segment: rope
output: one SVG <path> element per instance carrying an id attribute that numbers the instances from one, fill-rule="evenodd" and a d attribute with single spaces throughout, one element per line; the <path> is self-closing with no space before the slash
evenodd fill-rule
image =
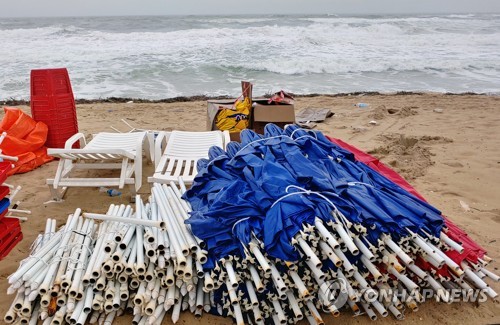
<path id="1" fill-rule="evenodd" d="M 320 197 L 329 203 L 333 208 L 334 213 L 333 216 L 337 224 L 342 224 L 345 228 L 347 232 L 351 234 L 351 233 L 347 224 L 348 221 L 338 209 L 334 203 L 329 199 L 325 196 L 319 192 L 304 189 L 304 188 L 294 185 L 288 185 L 285 191 L 289 194 L 286 194 L 278 199 L 272 204 L 271 208 L 279 202 L 284 199 L 293 195 L 302 194 L 310 195 L 314 194 Z M 288 193 L 291 187 L 300 191 Z M 339 197 L 336 193 L 328 193 L 330 194 Z M 338 219 L 339 215 L 341 218 L 341 220 Z"/>
<path id="2" fill-rule="evenodd" d="M 253 141 L 249 143 L 244 146 L 239 150 L 238 151 L 233 158 L 231 158 L 230 162 L 234 161 L 233 160 L 238 154 L 249 146 L 254 144 L 255 143 L 265 141 L 272 139 L 285 138 L 289 138 L 288 136 L 280 135 L 278 136 L 276 136 L 259 139 Z"/>

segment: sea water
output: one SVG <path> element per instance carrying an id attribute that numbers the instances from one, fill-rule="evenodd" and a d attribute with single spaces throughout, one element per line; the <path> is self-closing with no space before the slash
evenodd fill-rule
<path id="1" fill-rule="evenodd" d="M 470 92 L 500 94 L 500 14 L 464 15 L 386 16 L 285 15 L 253 16 L 160 16 L 49 18 L 3 18 L 0 22 L 0 99 L 29 99 L 30 69 L 64 67 L 68 69 L 76 98 L 89 99 L 120 97 L 159 99 L 190 95 L 238 96 L 240 92 L 240 80 L 251 80 L 254 84 L 254 94 L 260 95 L 274 92 L 281 89 L 299 94 L 318 93 L 343 93 L 368 91 L 391 92 L 399 91 Z"/>

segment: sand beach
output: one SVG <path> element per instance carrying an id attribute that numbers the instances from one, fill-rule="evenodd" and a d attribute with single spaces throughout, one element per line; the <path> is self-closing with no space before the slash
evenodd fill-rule
<path id="1" fill-rule="evenodd" d="M 500 274 L 500 138 L 498 132 L 500 128 L 500 97 L 471 94 L 454 95 L 450 94 L 424 93 L 386 95 L 380 94 L 325 96 L 316 95 L 298 97 L 295 102 L 296 112 L 304 108 L 328 108 L 335 114 L 315 127 L 326 134 L 343 140 L 377 157 L 400 173 L 433 205 L 439 209 L 488 251 L 488 255 L 495 260 L 489 269 Z M 21 224 L 24 238 L 0 264 L 0 315 L 4 316 L 14 297 L 7 295 L 7 276 L 17 269 L 19 261 L 27 256 L 32 242 L 43 229 L 46 218 L 56 218 L 60 226 L 77 207 L 89 212 L 105 213 L 110 204 L 127 203 L 129 197 L 126 189 L 121 197 L 110 197 L 94 188 L 69 189 L 63 203 L 43 203 L 50 199 L 50 193 L 45 183 L 46 179 L 53 176 L 57 165 L 55 160 L 31 172 L 10 177 L 8 182 L 24 187 L 17 199 L 22 202 L 21 207 L 33 211 L 28 221 Z M 183 102 L 155 103 L 125 103 L 91 102 L 77 105 L 79 131 L 88 134 L 103 131 L 112 131 L 111 126 L 126 132 L 129 128 L 119 120 L 125 118 L 131 125 L 144 129 L 205 131 L 206 119 L 206 100 L 194 100 Z M 428 302 L 421 305 L 419 312 L 406 311 L 405 324 L 500 324 L 500 304 L 490 301 L 479 305 L 464 302 L 451 304 Z M 182 314 L 179 324 L 232 324 L 231 320 L 205 315 L 200 321 L 187 314 Z M 344 312 L 338 320 L 325 316 L 326 323 L 367 324 L 372 322 L 365 316 L 353 318 L 351 312 Z M 153 166 L 147 164 L 143 173 L 144 180 L 140 195 L 151 192 L 146 179 L 153 171 Z M 397 323 L 390 317 L 377 320 L 378 324 Z M 128 316 L 117 319 L 116 324 L 130 324 Z M 359 102 L 369 103 L 369 107 L 361 108 L 353 105 Z M 500 283 L 494 283 L 492 288 L 500 293 Z M 29 106 L 20 106 L 26 112 L 30 111 Z M 461 201 L 471 208 L 466 210 Z M 170 323 L 166 316 L 164 324 Z"/>

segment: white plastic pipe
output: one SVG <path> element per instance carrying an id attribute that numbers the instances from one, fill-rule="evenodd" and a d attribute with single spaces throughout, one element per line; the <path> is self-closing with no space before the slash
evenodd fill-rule
<path id="1" fill-rule="evenodd" d="M 491 279 L 496 282 L 500 282 L 500 276 L 499 276 L 485 268 L 481 268 L 481 272 L 483 273 Z"/>
<path id="2" fill-rule="evenodd" d="M 55 282 L 56 284 L 60 283 L 62 287 L 66 292 L 71 284 L 71 280 L 74 272 L 76 268 L 76 263 L 80 255 L 81 250 L 81 246 L 84 240 L 84 234 L 86 234 L 90 225 L 90 220 L 84 220 L 80 218 L 77 228 L 73 233 L 70 242 L 71 248 L 68 259 L 66 265 L 64 262 L 60 264 L 60 268 L 62 276 L 60 282 Z M 66 270 L 62 270 L 63 267 Z M 56 275 L 56 281 L 58 278 Z"/>
<path id="3" fill-rule="evenodd" d="M 289 306 L 290 308 L 293 312 L 295 317 L 294 321 L 296 322 L 303 319 L 303 314 L 301 309 L 299 305 L 297 300 L 292 291 L 289 290 L 286 292 L 289 303 Z"/>
<path id="4" fill-rule="evenodd" d="M 140 225 L 145 226 L 156 227 L 165 230 L 166 226 L 165 222 L 161 221 L 146 220 L 142 219 L 132 218 L 127 218 L 123 217 L 92 213 L 83 213 L 83 217 L 92 219 L 112 221 Z"/>
<path id="5" fill-rule="evenodd" d="M 362 254 L 372 262 L 375 260 L 375 256 L 373 254 L 364 244 L 360 238 L 356 237 L 354 237 L 353 240 L 355 244 L 359 249 Z"/>
<path id="6" fill-rule="evenodd" d="M 103 249 L 104 236 L 106 233 L 107 228 L 109 224 L 108 222 L 104 222 L 99 225 L 99 229 L 97 235 L 97 240 L 95 244 L 94 249 L 90 258 L 87 266 L 86 271 L 82 278 L 83 285 L 88 285 L 92 277 L 95 279 L 99 277 L 100 273 L 100 264 L 99 268 L 93 268 L 100 254 Z M 110 213 L 113 207 L 112 204 L 107 212 Z M 97 273 L 95 277 L 93 277 L 93 273 L 94 269 Z"/>
<path id="7" fill-rule="evenodd" d="M 386 245 L 401 259 L 403 263 L 407 265 L 411 265 L 415 263 L 414 262 L 413 259 L 409 256 L 388 236 L 384 236 L 383 240 Z"/>
<path id="8" fill-rule="evenodd" d="M 178 223 L 182 231 L 190 246 L 191 251 L 195 252 L 199 248 L 198 243 L 192 234 L 185 225 L 184 221 L 188 216 L 185 211 L 182 205 L 179 201 L 176 195 L 171 187 L 164 185 L 163 188 L 166 193 L 168 199 L 171 207 L 176 217 Z"/>
<path id="9" fill-rule="evenodd" d="M 342 272 L 339 268 L 337 271 L 337 274 L 338 278 L 343 279 L 346 287 L 347 293 L 349 297 L 349 299 L 355 302 L 359 301 L 359 297 L 355 290 L 353 288 L 350 282 Z"/>
<path id="10" fill-rule="evenodd" d="M 368 316 L 373 321 L 377 320 L 377 317 L 373 310 L 370 308 L 368 304 L 362 301 L 360 303 L 363 308 Z"/>
<path id="11" fill-rule="evenodd" d="M 316 324 L 324 324 L 324 322 L 320 314 L 314 305 L 311 301 L 312 300 L 308 300 L 305 304 L 310 313 L 310 314 L 313 318 L 315 320 Z"/>
<path id="12" fill-rule="evenodd" d="M 407 265 L 408 269 L 414 273 L 416 275 L 423 280 L 426 280 L 429 275 L 424 271 L 414 264 L 410 265 Z"/>
<path id="13" fill-rule="evenodd" d="M 274 311 L 277 317 L 280 324 L 285 324 L 287 323 L 287 319 L 280 303 L 278 300 L 272 300 L 271 302 L 273 306 Z"/>
<path id="14" fill-rule="evenodd" d="M 299 297 L 303 299 L 308 299 L 311 295 L 311 294 L 300 277 L 295 271 L 289 270 L 288 273 L 292 279 L 299 293 Z"/>
<path id="15" fill-rule="evenodd" d="M 311 264 L 312 263 L 318 268 L 319 268 L 323 265 L 319 259 L 311 248 L 300 235 L 297 235 L 296 238 L 297 241 L 304 253 L 307 259 L 311 260 Z"/>
<path id="16" fill-rule="evenodd" d="M 334 228 L 339 236 L 340 236 L 346 247 L 351 253 L 351 254 L 355 256 L 359 254 L 359 250 L 352 240 L 351 236 L 348 235 L 342 224 L 334 224 Z"/>
<path id="17" fill-rule="evenodd" d="M 185 248 L 182 240 L 179 239 L 177 229 L 175 229 L 173 225 L 169 225 L 166 230 L 168 234 L 170 241 L 171 247 L 175 252 L 177 260 L 179 264 L 184 264 L 184 266 L 186 262 L 183 250 L 186 249 L 187 251 L 187 244 Z M 167 207 L 165 203 L 165 199 L 163 198 L 161 188 L 153 187 L 152 191 L 157 201 L 160 213 L 159 215 L 166 223 L 168 219 L 169 221 Z"/>
<path id="18" fill-rule="evenodd" d="M 382 275 L 378 269 L 365 255 L 361 255 L 361 257 L 360 259 L 367 269 L 372 275 L 377 283 L 382 277 Z"/>
<path id="19" fill-rule="evenodd" d="M 182 301 L 180 298 L 179 300 L 174 306 L 171 319 L 174 324 L 177 323 L 177 322 L 179 318 L 181 309 Z"/>
<path id="20" fill-rule="evenodd" d="M 332 248 L 340 248 L 340 245 L 333 235 L 324 225 L 322 221 L 318 218 L 316 218 L 315 221 L 315 225 L 321 236 L 323 240 L 329 244 Z"/>
<path id="21" fill-rule="evenodd" d="M 35 265 L 47 254 L 52 251 L 54 247 L 60 246 L 60 239 L 63 235 L 63 231 L 60 231 L 42 248 L 39 249 L 36 254 L 28 258 L 9 278 L 9 284 L 13 284 L 17 282 L 22 279 L 23 275 L 28 271 L 32 269 L 34 265 Z"/>
<path id="22" fill-rule="evenodd" d="M 236 325 L 244 325 L 245 322 L 244 321 L 240 305 L 238 303 L 234 305 L 232 305 L 232 307 L 234 316 L 236 320 Z"/>
<path id="23" fill-rule="evenodd" d="M 271 271 L 271 275 L 273 279 L 273 281 L 279 293 L 283 293 L 287 291 L 287 288 L 279 272 L 276 267 L 273 263 L 270 263 Z"/>
<path id="24" fill-rule="evenodd" d="M 414 291 L 418 291 L 419 289 L 418 285 L 416 284 L 410 279 L 405 275 L 398 272 L 394 267 L 390 266 L 387 271 L 393 275 L 407 287 L 410 292 Z"/>
<path id="25" fill-rule="evenodd" d="M 224 268 L 225 266 L 228 277 L 230 283 L 233 288 L 237 288 L 238 287 L 238 283 L 236 275 L 232 264 L 230 260 L 226 260 L 224 263 Z"/>
<path id="26" fill-rule="evenodd" d="M 342 249 L 336 248 L 335 247 L 334 252 L 342 261 L 343 268 L 347 277 L 351 277 L 355 270 L 353 266 L 341 250 Z"/>
<path id="27" fill-rule="evenodd" d="M 66 226 L 64 228 L 64 234 L 55 253 L 54 258 L 61 261 L 61 263 L 52 263 L 49 268 L 46 278 L 40 286 L 39 291 L 42 293 L 48 291 L 49 283 L 55 275 L 54 286 L 56 294 L 57 294 L 63 273 L 65 267 L 68 261 L 62 258 L 65 253 L 68 243 L 80 219 L 79 217 L 82 210 L 77 209 L 74 214 L 69 216 L 67 222 Z M 32 275 L 28 275 L 28 278 L 32 277 Z M 60 267 L 62 263 L 63 267 Z M 35 269 L 31 269 L 33 270 L 38 271 Z"/>
<path id="28" fill-rule="evenodd" d="M 250 242 L 249 245 L 250 250 L 254 256 L 257 260 L 258 264 L 262 267 L 264 273 L 266 274 L 270 274 L 271 272 L 271 268 L 267 260 L 261 252 L 257 244 L 253 242 Z"/>
<path id="29" fill-rule="evenodd" d="M 450 238 L 443 232 L 441 232 L 440 235 L 440 240 L 453 249 L 461 254 L 465 251 L 464 250 L 463 246 L 462 246 Z"/>
<path id="30" fill-rule="evenodd" d="M 228 281 L 230 280 L 226 280 L 227 293 L 228 293 L 231 304 L 238 304 L 239 300 L 239 298 L 236 291 L 237 289 L 232 287 L 230 282 Z"/>
<path id="31" fill-rule="evenodd" d="M 211 277 L 209 272 L 205 272 L 204 275 L 204 289 L 206 292 L 211 291 L 214 289 L 214 283 L 212 277 Z"/>
<path id="32" fill-rule="evenodd" d="M 78 293 L 81 283 L 82 274 L 88 258 L 88 253 L 90 250 L 90 246 L 95 229 L 94 228 L 93 222 L 91 222 L 89 227 L 88 233 L 85 238 L 83 243 L 83 247 L 80 249 L 80 253 L 78 258 L 78 262 L 76 263 L 77 269 L 74 274 L 74 276 L 71 288 L 69 290 L 69 295 L 72 297 L 76 297 Z"/>
<path id="33" fill-rule="evenodd" d="M 419 235 L 415 235 L 412 239 L 415 244 L 419 247 L 428 255 L 439 263 L 440 265 L 444 264 L 444 260 L 438 255 L 434 249 L 430 247 L 426 241 L 422 239 Z"/>

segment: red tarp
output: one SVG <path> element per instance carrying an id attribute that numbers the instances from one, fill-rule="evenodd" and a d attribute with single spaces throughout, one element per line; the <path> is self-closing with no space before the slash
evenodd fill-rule
<path id="1" fill-rule="evenodd" d="M 36 122 L 28 115 L 19 109 L 15 108 L 4 107 L 5 115 L 0 124 L 0 133 L 7 132 L 7 135 L 0 145 L 3 154 L 11 156 L 16 156 L 20 159 L 14 163 L 15 167 L 7 173 L 9 175 L 28 172 L 45 163 L 53 160 L 53 157 L 48 156 L 46 148 L 44 145 L 47 138 L 48 130 L 47 126 L 42 122 Z"/>
<path id="2" fill-rule="evenodd" d="M 419 194 L 405 179 L 396 172 L 381 162 L 376 158 L 341 140 L 330 137 L 326 137 L 332 142 L 354 154 L 356 159 L 357 160 L 367 165 L 372 169 L 378 172 L 386 177 L 421 200 L 426 201 L 424 197 Z M 451 250 L 445 253 L 452 259 L 459 264 L 465 259 L 477 264 L 477 258 L 482 258 L 487 251 L 475 242 L 462 230 L 445 216 L 443 216 L 446 226 L 450 230 L 446 233 L 450 238 L 462 244 L 464 251 L 461 255 L 457 251 Z"/>

